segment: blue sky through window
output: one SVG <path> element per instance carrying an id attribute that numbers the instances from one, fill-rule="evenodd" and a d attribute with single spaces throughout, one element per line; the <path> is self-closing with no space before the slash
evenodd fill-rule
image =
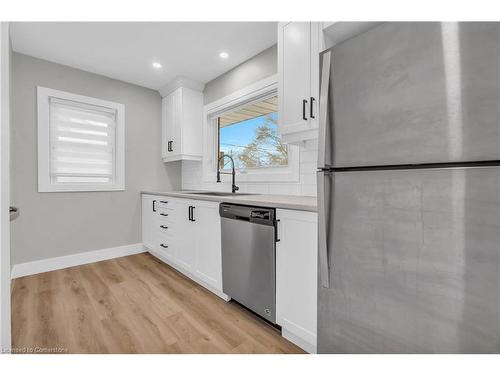
<path id="1" fill-rule="evenodd" d="M 219 136 L 220 144 L 220 151 L 226 154 L 232 155 L 235 160 L 236 168 L 245 168 L 246 166 L 239 156 L 245 151 L 245 147 L 251 143 L 255 138 L 259 127 L 266 124 L 275 132 L 279 134 L 276 123 L 277 117 L 277 112 L 243 121 L 220 128 Z M 273 166 L 273 162 L 269 158 L 269 153 L 276 154 L 276 145 L 271 142 L 266 142 L 259 145 L 259 149 L 263 154 L 258 156 L 260 166 Z M 270 116 L 273 122 L 267 121 Z M 282 163 L 278 165 L 284 165 Z"/>

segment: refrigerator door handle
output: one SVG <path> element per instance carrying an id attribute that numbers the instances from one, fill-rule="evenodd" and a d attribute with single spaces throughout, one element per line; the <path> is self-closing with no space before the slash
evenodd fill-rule
<path id="1" fill-rule="evenodd" d="M 329 201 L 326 196 L 327 192 L 331 189 L 325 189 L 326 181 L 329 172 L 321 171 L 317 173 L 318 204 L 318 248 L 319 268 L 319 272 L 321 285 L 325 288 L 329 288 L 329 256 L 327 236 L 328 223 L 327 220 L 327 205 Z"/>
<path id="2" fill-rule="evenodd" d="M 328 120 L 328 101 L 330 77 L 330 67 L 331 51 L 327 51 L 322 56 L 322 62 L 320 83 L 319 112 L 318 158 L 318 168 L 325 168 L 327 163 L 326 152 L 326 144 Z M 330 114 L 330 118 L 333 118 L 333 114 Z"/>

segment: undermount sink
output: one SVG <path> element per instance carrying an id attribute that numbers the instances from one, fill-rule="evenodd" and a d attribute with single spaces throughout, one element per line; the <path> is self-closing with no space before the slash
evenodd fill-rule
<path id="1" fill-rule="evenodd" d="M 185 194 L 201 195 L 218 196 L 239 196 L 252 195 L 256 195 L 258 194 L 250 193 L 241 193 L 221 192 L 214 192 L 206 191 L 203 191 L 199 192 L 185 192 Z"/>

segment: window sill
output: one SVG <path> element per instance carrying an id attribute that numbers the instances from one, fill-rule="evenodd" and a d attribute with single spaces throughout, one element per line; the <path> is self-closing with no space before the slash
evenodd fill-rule
<path id="1" fill-rule="evenodd" d="M 78 185 L 66 186 L 59 186 L 49 185 L 51 186 L 41 187 L 38 190 L 39 193 L 46 193 L 69 192 L 106 192 L 121 191 L 125 191 L 124 186 L 87 186 L 89 185 L 82 186 Z"/>

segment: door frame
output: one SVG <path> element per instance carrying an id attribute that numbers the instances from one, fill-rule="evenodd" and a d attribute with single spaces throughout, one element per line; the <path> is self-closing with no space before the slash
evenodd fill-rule
<path id="1" fill-rule="evenodd" d="M 10 200 L 10 151 L 9 147 L 10 141 L 10 103 L 9 99 L 10 93 L 10 47 L 9 22 L 0 22 L 0 353 L 9 353 L 11 348 L 11 314 L 10 303 L 11 275 L 10 252 L 10 216 L 9 212 Z"/>

